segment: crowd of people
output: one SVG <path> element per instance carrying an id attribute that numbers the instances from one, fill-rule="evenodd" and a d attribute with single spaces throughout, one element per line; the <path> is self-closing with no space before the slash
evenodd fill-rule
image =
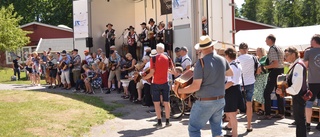
<path id="1" fill-rule="evenodd" d="M 170 120 L 170 90 L 176 88 L 170 87 L 175 78 L 179 77 L 183 72 L 192 68 L 194 74 L 192 84 L 184 88 L 179 88 L 176 92 L 180 94 L 188 94 L 195 93 L 196 100 L 194 104 L 187 104 L 192 106 L 188 130 L 191 137 L 201 136 L 200 131 L 209 120 L 211 126 L 212 136 L 218 136 L 222 135 L 222 129 L 232 131 L 229 136 L 238 137 L 238 124 L 236 116 L 239 110 L 245 111 L 247 118 L 247 132 L 254 131 L 251 124 L 253 112 L 251 104 L 254 100 L 262 104 L 262 108 L 257 112 L 260 120 L 269 120 L 273 118 L 285 119 L 284 97 L 282 97 L 283 91 L 291 95 L 293 99 L 293 111 L 296 128 L 296 136 L 305 137 L 310 129 L 313 102 L 317 99 L 320 107 L 320 78 L 320 50 L 320 35 L 314 35 L 311 40 L 311 47 L 304 52 L 304 57 L 300 58 L 298 50 L 293 47 L 282 49 L 276 45 L 276 37 L 272 35 L 266 36 L 266 44 L 270 47 L 267 53 L 264 48 L 257 48 L 255 56 L 249 54 L 249 45 L 241 43 L 237 52 L 234 48 L 229 48 L 218 54 L 214 52 L 214 46 L 217 42 L 212 40 L 208 35 L 200 37 L 199 43 L 194 46 L 200 58 L 192 65 L 192 60 L 188 55 L 189 48 L 185 47 L 178 47 L 174 49 L 176 59 L 171 59 L 171 53 L 172 47 L 171 43 L 164 43 L 164 23 L 160 22 L 158 28 L 155 24 L 154 19 L 149 19 L 150 29 L 146 28 L 146 23 L 141 23 L 142 33 L 137 35 L 132 26 L 129 27 L 128 40 L 129 52 L 124 56 L 120 56 L 114 45 L 115 31 L 110 23 L 106 25 L 108 29 L 101 35 L 106 38 L 105 52 L 100 48 L 95 52 L 84 51 L 85 58 L 82 60 L 76 48 L 70 53 L 64 50 L 55 54 L 49 51 L 43 51 L 42 57 L 36 52 L 29 54 L 26 64 L 26 69 L 32 85 L 40 85 L 40 78 L 41 74 L 45 75 L 48 88 L 55 88 L 60 87 L 67 90 L 74 88 L 74 92 L 81 92 L 93 95 L 96 88 L 108 94 L 115 91 L 123 94 L 122 98 L 127 99 L 135 103 L 147 106 L 154 106 L 157 119 L 156 127 L 162 127 L 161 105 L 165 110 L 166 126 L 171 126 Z M 284 73 L 284 62 L 290 63 L 287 79 L 287 88 L 280 88 L 277 84 L 277 77 Z M 276 91 L 278 114 L 271 115 L 271 92 Z M 19 57 L 14 62 L 13 68 L 15 73 L 19 74 L 20 64 L 14 63 L 19 61 Z M 144 47 L 141 56 L 136 54 L 136 48 L 139 43 Z M 221 127 L 223 113 L 229 122 L 225 127 Z M 312 98 L 305 99 L 308 88 L 313 94 Z M 320 123 L 315 127 L 320 131 Z"/>
<path id="2" fill-rule="evenodd" d="M 201 136 L 200 131 L 205 125 L 209 121 L 211 128 L 212 136 L 221 136 L 223 130 L 231 131 L 231 133 L 224 136 L 238 137 L 238 124 L 236 116 L 240 110 L 245 110 L 247 121 L 247 128 L 246 132 L 252 132 L 253 130 L 251 123 L 253 114 L 252 105 L 253 99 L 264 106 L 257 113 L 259 120 L 281 119 L 285 118 L 284 97 L 285 94 L 292 96 L 293 104 L 293 115 L 295 122 L 291 123 L 296 126 L 296 137 L 307 137 L 307 132 L 311 131 L 310 125 L 311 121 L 312 107 L 316 98 L 320 107 L 319 81 L 320 71 L 319 59 L 320 55 L 320 35 L 317 34 L 312 37 L 310 47 L 301 53 L 294 47 L 289 47 L 283 50 L 278 46 L 276 46 L 276 37 L 271 34 L 266 37 L 266 44 L 270 47 L 268 53 L 262 48 L 256 48 L 256 56 L 248 54 L 249 46 L 245 43 L 240 43 L 238 52 L 233 48 L 226 49 L 218 55 L 213 52 L 215 43 L 207 36 L 202 36 L 195 48 L 200 54 L 200 59 L 195 63 L 193 82 L 189 87 L 176 90 L 180 94 L 189 94 L 194 93 L 197 98 L 192 107 L 188 128 L 190 137 L 196 137 Z M 271 95 L 274 90 L 276 93 L 278 114 L 271 115 Z M 284 74 L 284 62 L 290 63 L 289 70 L 285 76 L 285 82 L 277 83 L 277 76 Z M 222 123 L 223 114 L 228 122 L 225 127 L 221 127 Z M 319 122 L 315 129 L 320 130 L 320 124 Z M 304 57 L 298 55 L 302 53 Z M 310 91 L 314 95 L 311 96 Z"/>

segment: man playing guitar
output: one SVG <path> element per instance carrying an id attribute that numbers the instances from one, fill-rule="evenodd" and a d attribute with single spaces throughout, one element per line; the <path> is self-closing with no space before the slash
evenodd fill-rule
<path id="1" fill-rule="evenodd" d="M 136 58 L 137 60 L 136 48 L 137 50 L 137 43 L 138 37 L 135 31 L 134 30 L 135 28 L 131 26 L 128 28 L 129 32 L 127 34 L 128 44 L 128 48 L 129 52 L 135 60 Z"/>
<path id="2" fill-rule="evenodd" d="M 148 23 L 150 26 L 150 30 L 148 36 L 149 34 L 149 45 L 151 48 L 152 49 L 156 49 L 156 42 L 155 37 L 157 33 L 157 25 L 155 25 L 155 22 L 153 18 L 150 18 L 149 22 Z"/>
<path id="3" fill-rule="evenodd" d="M 112 30 L 113 24 L 109 23 L 106 25 L 107 28 L 108 29 L 104 31 L 102 35 L 102 37 L 106 38 L 105 48 L 106 50 L 106 56 L 109 57 L 110 50 L 110 46 L 115 45 L 115 40 L 116 34 L 115 36 L 115 31 L 113 28 Z"/>
<path id="4" fill-rule="evenodd" d="M 145 52 L 144 52 L 145 50 L 149 45 L 147 34 L 148 36 L 148 30 L 146 26 L 146 23 L 144 22 L 140 24 L 142 28 L 142 31 L 139 35 L 139 40 L 142 44 L 143 45 L 143 49 L 142 54 L 143 52 L 142 56 L 145 56 Z"/>

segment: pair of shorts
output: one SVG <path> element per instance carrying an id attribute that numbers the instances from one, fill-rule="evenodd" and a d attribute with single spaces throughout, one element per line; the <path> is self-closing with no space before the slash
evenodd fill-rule
<path id="1" fill-rule="evenodd" d="M 32 68 L 27 67 L 26 70 L 30 73 L 32 73 Z"/>
<path id="2" fill-rule="evenodd" d="M 248 102 L 252 102 L 253 95 L 254 91 L 254 84 L 249 84 L 251 85 L 246 85 L 244 86 L 246 97 L 246 101 Z"/>
<path id="3" fill-rule="evenodd" d="M 49 77 L 54 78 L 56 78 L 57 74 L 57 69 L 54 69 L 50 70 L 50 72 Z"/>
<path id="4" fill-rule="evenodd" d="M 154 102 L 160 102 L 160 98 L 161 94 L 164 102 L 169 102 L 170 96 L 170 88 L 168 83 L 162 84 L 153 84 L 152 82 L 151 86 L 151 90 L 153 103 Z"/>
<path id="5" fill-rule="evenodd" d="M 236 86 L 232 86 L 225 91 L 225 103 L 226 103 L 224 108 L 224 112 L 236 112 L 238 108 L 239 101 L 241 101 L 242 97 L 241 92 L 240 85 L 234 85 Z"/>
<path id="6" fill-rule="evenodd" d="M 317 107 L 318 106 L 320 106 L 320 83 L 309 83 L 309 89 L 313 94 L 312 98 L 308 101 L 306 103 L 306 108 L 311 108 L 313 107 L 313 103 L 317 97 L 318 101 Z"/>

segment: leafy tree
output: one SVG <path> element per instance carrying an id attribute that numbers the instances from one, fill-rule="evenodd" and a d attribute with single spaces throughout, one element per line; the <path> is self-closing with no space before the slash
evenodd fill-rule
<path id="1" fill-rule="evenodd" d="M 12 4 L 7 7 L 2 6 L 0 10 L 0 51 L 13 51 L 18 49 L 26 45 L 30 42 L 29 37 L 25 36 L 30 32 L 24 31 L 19 27 L 19 21 L 22 20 L 22 17 L 17 15 L 16 11 L 15 13 L 14 11 L 14 7 Z"/>
<path id="2" fill-rule="evenodd" d="M 245 0 L 245 3 L 243 4 L 241 9 L 240 12 L 243 17 L 250 20 L 257 21 L 257 7 L 259 3 L 259 0 Z"/>
<path id="3" fill-rule="evenodd" d="M 73 21 L 72 4 L 73 0 L 0 0 L 0 6 L 8 6 L 9 4 L 13 4 L 15 8 L 15 11 L 24 18 L 20 23 L 22 23 L 19 25 L 27 24 L 27 23 L 35 21 L 53 25 L 56 26 L 61 24 L 66 25 L 70 27 L 73 27 Z"/>
<path id="4" fill-rule="evenodd" d="M 234 10 L 235 14 L 235 17 L 239 17 L 240 19 L 240 16 L 241 18 L 239 9 L 236 5 L 235 8 L 235 12 Z"/>
<path id="5" fill-rule="evenodd" d="M 320 15 L 319 17 L 320 11 L 319 12 L 320 8 L 320 5 L 319 7 L 320 3 L 319 0 L 304 0 L 304 2 L 302 4 L 301 13 L 299 13 L 303 16 L 301 25 L 305 25 L 303 26 L 309 25 L 313 25 L 319 23 L 320 23 Z"/>
<path id="6" fill-rule="evenodd" d="M 274 9 L 275 11 L 274 5 L 272 0 L 260 0 L 258 5 L 257 12 L 257 19 L 256 21 L 267 24 L 273 25 L 274 23 Z"/>

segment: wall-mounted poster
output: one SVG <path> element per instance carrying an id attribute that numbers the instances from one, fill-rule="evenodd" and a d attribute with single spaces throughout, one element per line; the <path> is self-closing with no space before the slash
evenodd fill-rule
<path id="1" fill-rule="evenodd" d="M 161 6 L 161 15 L 171 14 L 172 12 L 172 0 L 160 0 Z"/>
<path id="2" fill-rule="evenodd" d="M 88 11 L 88 4 L 87 0 L 79 0 L 77 1 L 73 1 L 73 16 L 74 34 L 74 38 L 84 38 L 88 37 L 89 28 Z"/>
<path id="3" fill-rule="evenodd" d="M 186 0 L 172 0 L 173 4 L 173 11 L 174 9 L 173 16 L 172 14 L 174 20 L 182 19 L 184 18 L 188 18 L 188 1 Z"/>

